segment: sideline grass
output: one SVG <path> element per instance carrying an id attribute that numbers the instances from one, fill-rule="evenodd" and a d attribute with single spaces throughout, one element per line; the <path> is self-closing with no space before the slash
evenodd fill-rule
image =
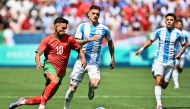
<path id="1" fill-rule="evenodd" d="M 89 101 L 87 97 L 88 87 L 88 79 L 86 74 L 84 80 L 80 85 L 77 91 L 74 96 L 74 98 L 71 104 L 71 109 L 94 109 L 97 107 L 102 106 L 108 109 L 155 109 L 155 100 L 153 90 L 154 92 L 154 81 L 150 72 L 150 68 L 126 68 L 116 69 L 112 70 L 103 68 L 105 69 L 101 69 L 102 76 L 102 80 L 100 86 L 96 92 L 95 100 Z M 1 83 L 0 92 L 0 109 L 7 109 L 8 105 L 15 100 L 21 96 L 30 97 L 37 96 L 35 95 L 40 95 L 43 90 L 45 80 L 42 73 L 34 68 L 0 68 L 0 85 Z M 177 90 L 174 90 L 172 80 L 169 86 L 166 90 L 163 90 L 163 101 L 164 109 L 190 109 L 190 102 L 189 104 L 190 98 L 190 68 L 186 68 L 181 75 L 180 73 L 180 78 L 181 88 Z M 67 74 L 63 80 L 60 88 L 53 99 L 50 100 L 47 105 L 47 109 L 63 109 L 64 96 L 67 89 L 69 85 L 69 79 L 68 77 L 72 69 L 67 69 Z M 37 109 L 37 106 L 22 106 L 17 109 Z"/>

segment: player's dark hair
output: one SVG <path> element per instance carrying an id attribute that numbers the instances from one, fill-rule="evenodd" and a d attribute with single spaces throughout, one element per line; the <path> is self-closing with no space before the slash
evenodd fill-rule
<path id="1" fill-rule="evenodd" d="M 169 13 L 165 15 L 165 18 L 169 16 L 172 16 L 176 22 L 176 15 L 172 13 Z"/>
<path id="2" fill-rule="evenodd" d="M 57 17 L 54 22 L 54 26 L 56 23 L 64 23 L 68 24 L 70 22 L 62 17 Z"/>
<path id="3" fill-rule="evenodd" d="M 183 21 L 181 19 L 177 19 L 176 22 L 176 23 L 179 22 L 183 25 Z"/>
<path id="4" fill-rule="evenodd" d="M 90 10 L 95 9 L 99 10 L 100 12 L 101 10 L 100 6 L 94 5 L 93 4 L 90 8 Z"/>

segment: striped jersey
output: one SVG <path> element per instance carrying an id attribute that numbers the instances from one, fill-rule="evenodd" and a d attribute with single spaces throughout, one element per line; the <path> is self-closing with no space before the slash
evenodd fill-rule
<path id="1" fill-rule="evenodd" d="M 186 30 L 182 30 L 182 33 L 187 43 L 190 39 L 190 36 L 189 38 L 188 33 Z M 181 57 L 181 58 L 185 58 L 186 54 L 187 54 L 187 50 L 186 49 L 184 53 Z M 178 49 L 178 54 L 180 52 L 181 48 L 181 44 L 179 42 Z"/>
<path id="2" fill-rule="evenodd" d="M 175 28 L 170 31 L 165 27 L 162 27 L 164 28 L 157 29 L 151 37 L 152 42 L 153 41 L 156 41 L 158 38 L 158 46 L 157 51 L 155 55 L 156 55 L 154 61 L 158 61 L 165 65 L 169 65 L 173 66 L 175 63 L 175 57 L 177 53 L 177 47 L 180 42 L 181 45 L 186 44 L 186 41 L 181 31 Z"/>
<path id="3" fill-rule="evenodd" d="M 67 34 L 66 34 L 60 38 L 57 38 L 59 37 L 52 34 L 44 38 L 40 44 L 35 52 L 38 53 L 44 53 L 45 58 L 44 62 L 48 61 L 55 69 L 58 75 L 61 76 L 65 75 L 66 71 L 66 69 L 68 62 L 70 54 L 71 49 L 77 50 L 81 47 L 80 46 L 73 37 Z"/>
<path id="4" fill-rule="evenodd" d="M 84 40 L 92 37 L 95 35 L 99 35 L 100 37 L 101 38 L 97 41 L 92 41 L 87 43 L 82 46 L 82 50 L 84 51 L 87 64 L 91 64 L 99 66 L 100 58 L 100 54 L 102 43 L 103 38 L 104 38 L 108 41 L 112 40 L 110 35 L 110 31 L 109 31 L 108 27 L 102 24 L 99 24 L 95 26 L 91 24 L 88 22 L 84 23 L 82 23 L 78 26 L 75 36 L 76 39 Z"/>

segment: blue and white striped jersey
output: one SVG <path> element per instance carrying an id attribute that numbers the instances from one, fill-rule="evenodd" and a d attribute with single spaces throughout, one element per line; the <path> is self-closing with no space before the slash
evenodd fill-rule
<path id="1" fill-rule="evenodd" d="M 168 30 L 166 27 L 162 27 L 164 28 L 157 29 L 151 37 L 152 42 L 153 41 L 156 41 L 158 39 L 159 42 L 158 45 L 157 51 L 155 55 L 156 55 L 154 61 L 158 61 L 165 65 L 169 65 L 173 66 L 175 63 L 175 57 L 177 53 L 177 47 L 180 42 L 181 45 L 186 44 L 186 40 L 185 40 L 181 31 L 175 28 L 173 30 L 169 31 Z"/>
<path id="2" fill-rule="evenodd" d="M 86 60 L 88 64 L 97 64 L 95 65 L 99 66 L 100 59 L 100 55 L 102 43 L 103 38 L 106 37 L 104 38 L 108 41 L 112 40 L 110 35 L 110 31 L 109 31 L 108 27 L 102 24 L 98 24 L 97 26 L 94 26 L 88 22 L 84 23 L 82 23 L 78 26 L 75 36 L 76 39 L 86 40 L 85 39 L 93 37 L 95 35 L 100 35 L 100 39 L 97 41 L 92 41 L 87 43 L 82 46 L 82 50 L 84 51 Z"/>
<path id="3" fill-rule="evenodd" d="M 187 43 L 190 39 L 190 36 L 189 36 L 187 31 L 186 30 L 182 30 L 182 33 Z M 180 52 L 181 48 L 181 44 L 179 42 L 178 49 L 178 54 Z M 185 58 L 185 57 L 187 53 L 187 49 L 182 56 L 181 57 L 181 58 Z"/>

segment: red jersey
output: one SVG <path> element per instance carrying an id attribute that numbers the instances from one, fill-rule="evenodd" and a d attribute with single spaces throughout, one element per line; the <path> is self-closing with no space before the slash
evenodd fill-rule
<path id="1" fill-rule="evenodd" d="M 36 52 L 44 53 L 45 59 L 46 60 L 53 65 L 56 70 L 58 74 L 58 75 L 63 76 L 65 74 L 68 61 L 71 49 L 72 49 L 76 50 L 80 48 L 80 45 L 76 42 L 74 38 L 67 34 L 65 34 L 62 38 L 58 39 L 58 37 L 53 35 L 50 35 L 44 38 L 37 49 Z"/>

